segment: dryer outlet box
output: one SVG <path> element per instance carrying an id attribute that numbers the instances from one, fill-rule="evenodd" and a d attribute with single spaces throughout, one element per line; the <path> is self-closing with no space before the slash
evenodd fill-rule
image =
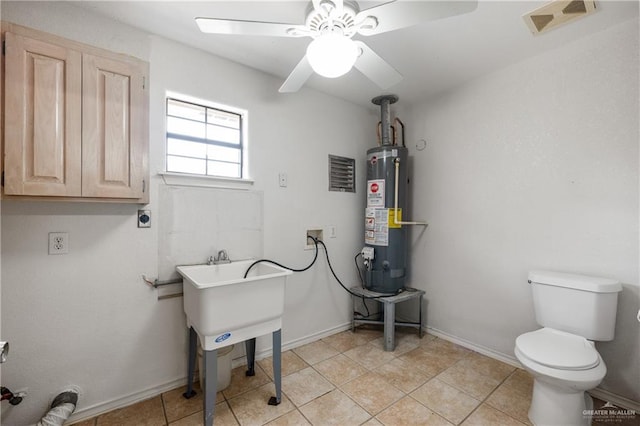
<path id="1" fill-rule="evenodd" d="M 141 228 L 150 228 L 151 226 L 151 214 L 150 210 L 138 210 L 138 227 Z"/>

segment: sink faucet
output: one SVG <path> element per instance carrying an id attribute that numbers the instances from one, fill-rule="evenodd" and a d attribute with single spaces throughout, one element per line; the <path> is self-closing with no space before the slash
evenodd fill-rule
<path id="1" fill-rule="evenodd" d="M 212 263 L 215 264 L 222 264 L 231 263 L 231 261 L 228 256 L 227 252 L 223 249 L 218 252 L 217 256 L 213 259 Z"/>

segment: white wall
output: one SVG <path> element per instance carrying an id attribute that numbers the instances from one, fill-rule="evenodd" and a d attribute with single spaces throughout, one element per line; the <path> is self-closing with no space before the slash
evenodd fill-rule
<path id="1" fill-rule="evenodd" d="M 616 278 L 625 284 L 620 296 L 615 342 L 597 344 L 609 370 L 601 388 L 640 402 L 640 354 L 638 325 L 635 316 L 639 306 L 638 269 L 638 143 L 639 139 L 638 80 L 638 20 L 636 19 L 491 74 L 407 110 L 412 114 L 406 120 L 414 164 L 413 217 L 430 221 L 430 227 L 421 235 L 415 230 L 412 243 L 411 284 L 426 291 L 428 326 L 513 359 L 514 339 L 521 333 L 536 329 L 527 272 L 534 268 L 567 271 Z M 414 148 L 420 139 L 427 140 L 427 148 L 421 151 Z"/>
<path id="2" fill-rule="evenodd" d="M 256 181 L 253 190 L 264 191 L 264 256 L 295 267 L 306 266 L 312 257 L 312 252 L 304 251 L 306 228 L 336 226 L 338 238 L 326 240 L 335 269 L 351 284 L 357 278 L 352 259 L 361 246 L 361 214 L 364 208 L 364 200 L 361 191 L 355 194 L 327 192 L 327 157 L 329 153 L 354 158 L 363 164 L 366 149 L 374 143 L 377 116 L 362 108 L 306 89 L 294 95 L 283 95 L 276 93 L 281 81 L 169 41 L 153 37 L 151 84 L 176 92 L 216 101 L 248 110 L 250 123 L 249 136 L 251 175 Z M 331 278 L 323 261 L 318 261 L 318 267 L 302 274 L 295 274 L 288 279 L 283 336 L 284 342 L 334 327 L 348 319 L 348 298 Z M 151 116 L 162 116 L 164 94 L 154 89 L 151 98 Z M 151 124 L 151 140 L 164 141 L 163 127 Z M 287 172 L 288 185 L 285 189 L 278 186 L 278 172 Z M 162 159 L 155 158 L 152 163 L 160 171 Z M 358 188 L 364 188 L 364 177 L 360 172 Z M 229 83 L 241 80 L 241 86 Z"/>
<path id="3" fill-rule="evenodd" d="M 4 425 L 33 423 L 46 409 L 49 400 L 70 383 L 83 388 L 76 419 L 183 382 L 185 374 L 185 327 L 181 298 L 158 301 L 155 292 L 143 284 L 139 275 L 158 276 L 159 223 L 163 214 L 158 201 L 164 142 L 163 99 L 167 89 L 249 110 L 253 190 L 263 193 L 264 255 L 295 267 L 306 264 L 313 254 L 302 249 L 306 227 L 336 225 L 339 238 L 327 240 L 336 270 L 350 284 L 356 279 L 351 260 L 361 245 L 363 200 L 362 189 L 356 195 L 326 192 L 326 157 L 329 153 L 356 158 L 362 165 L 366 148 L 371 147 L 378 116 L 361 108 L 307 89 L 295 95 L 277 95 L 278 79 L 161 38 L 154 37 L 63 3 L 2 2 L 2 18 L 108 49 L 127 53 L 151 61 L 151 193 L 152 229 L 136 229 L 136 206 L 2 201 L 2 338 L 12 342 L 11 361 L 3 366 L 2 384 L 16 390 L 27 387 L 29 395 L 21 405 L 2 410 Z M 615 342 L 598 344 L 610 370 L 602 387 L 638 401 L 638 326 L 634 319 L 638 306 L 638 49 L 637 20 L 479 79 L 426 103 L 407 108 L 401 117 L 407 126 L 409 140 L 427 139 L 426 150 L 413 150 L 413 219 L 427 218 L 432 225 L 412 243 L 412 285 L 427 290 L 427 325 L 511 357 L 515 336 L 536 327 L 525 275 L 530 268 L 549 268 L 616 277 L 624 282 Z M 284 343 L 294 344 L 342 326 L 349 318 L 348 297 L 334 284 L 322 260 L 316 269 L 291 276 L 287 288 L 283 334 Z M 64 256 L 47 256 L 47 232 L 69 231 L 71 252 Z M 288 173 L 289 187 L 278 188 L 278 172 Z M 363 173 L 359 173 L 359 188 L 363 188 Z"/>
<path id="4" fill-rule="evenodd" d="M 79 419 L 183 383 L 186 375 L 186 329 L 181 297 L 157 301 L 156 292 L 145 285 L 139 276 L 158 277 L 159 226 L 163 214 L 159 201 L 164 144 L 164 97 L 167 90 L 210 100 L 248 110 L 251 177 L 256 181 L 251 190 L 262 193 L 263 204 L 264 242 L 257 252 L 286 264 L 299 267 L 311 260 L 313 252 L 303 250 L 306 227 L 336 226 L 338 237 L 327 241 L 335 269 L 350 284 L 357 278 L 351 260 L 361 244 L 361 213 L 365 205 L 361 190 L 356 194 L 331 193 L 327 191 L 327 154 L 335 154 L 355 158 L 362 164 L 367 147 L 375 140 L 376 115 L 361 107 L 306 89 L 288 96 L 276 93 L 281 81 L 273 77 L 95 15 L 67 4 L 2 2 L 2 19 L 151 61 L 150 124 L 151 203 L 147 206 L 152 212 L 152 229 L 136 228 L 136 205 L 2 201 L 2 338 L 12 342 L 11 362 L 3 365 L 2 385 L 17 390 L 28 387 L 28 396 L 19 406 L 3 408 L 2 423 L 10 426 L 35 422 L 46 410 L 51 398 L 72 383 L 83 390 L 75 419 Z M 305 273 L 292 275 L 287 284 L 282 342 L 292 345 L 339 328 L 349 321 L 349 298 L 331 279 L 322 257 L 317 267 Z M 47 256 L 47 233 L 62 230 L 70 234 L 70 254 L 60 256 Z M 278 187 L 278 172 L 288 173 L 288 188 Z M 261 340 L 258 350 L 269 349 L 269 341 Z M 359 188 L 363 188 L 364 177 L 360 175 Z M 202 253 L 196 262 L 212 253 Z"/>

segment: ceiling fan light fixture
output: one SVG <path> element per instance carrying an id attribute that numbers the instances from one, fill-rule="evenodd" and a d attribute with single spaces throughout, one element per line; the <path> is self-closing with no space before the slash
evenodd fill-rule
<path id="1" fill-rule="evenodd" d="M 321 35 L 313 40 L 309 45 L 307 49 L 307 58 L 313 70 L 320 75 L 329 78 L 334 78 L 342 76 L 351 70 L 359 54 L 359 49 L 353 40 L 341 34 L 333 32 L 329 32 Z"/>

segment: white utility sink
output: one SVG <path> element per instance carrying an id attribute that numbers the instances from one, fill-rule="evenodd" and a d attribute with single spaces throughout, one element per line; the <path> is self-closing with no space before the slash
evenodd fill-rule
<path id="1" fill-rule="evenodd" d="M 188 327 L 193 327 L 200 338 L 203 349 L 207 351 L 216 349 L 240 342 L 281 329 L 286 277 L 292 271 L 267 263 L 259 263 L 252 268 L 247 277 L 243 278 L 247 269 L 255 260 L 244 260 L 224 264 L 212 265 L 178 266 L 176 269 L 183 278 L 184 309 L 186 314 Z"/>

